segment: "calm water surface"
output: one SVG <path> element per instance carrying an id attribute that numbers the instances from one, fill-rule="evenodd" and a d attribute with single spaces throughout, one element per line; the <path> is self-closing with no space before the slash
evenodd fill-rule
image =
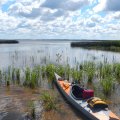
<path id="1" fill-rule="evenodd" d="M 47 42 L 49 41 L 28 41 L 30 42 L 25 41 L 21 41 L 19 44 L 5 45 L 7 44 L 0 45 L 0 68 L 4 68 L 9 66 L 12 65 L 18 67 L 30 66 L 34 66 L 36 64 L 46 64 L 53 63 L 66 64 L 70 64 L 70 66 L 75 66 L 76 63 L 81 63 L 85 61 L 87 61 L 104 62 L 104 61 L 112 63 L 113 62 L 120 62 L 120 53 L 102 51 L 92 50 L 88 50 L 80 48 L 71 48 L 70 46 L 70 42 L 63 42 L 58 41 L 58 42 L 53 41 Z"/>

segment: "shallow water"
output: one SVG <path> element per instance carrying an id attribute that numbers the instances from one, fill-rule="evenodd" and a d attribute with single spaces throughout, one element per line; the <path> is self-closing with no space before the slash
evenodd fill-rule
<path id="1" fill-rule="evenodd" d="M 15 86 L 11 86 L 10 88 L 2 87 L 0 87 L 0 120 L 32 120 L 31 115 L 30 117 L 31 108 L 28 103 L 32 101 L 34 102 L 35 108 L 35 112 L 36 118 L 35 120 L 70 120 L 82 120 L 84 119 L 80 117 L 83 116 L 76 111 L 65 101 L 57 90 L 58 89 L 53 89 L 57 92 L 54 93 L 57 94 L 59 102 L 57 104 L 59 105 L 59 109 L 58 107 L 57 110 L 48 111 L 44 111 L 43 108 L 42 103 L 39 98 L 40 98 L 41 93 L 45 90 L 41 89 L 37 89 L 33 90 L 26 88 Z M 27 115 L 28 117 L 30 119 L 27 119 Z"/>
<path id="2" fill-rule="evenodd" d="M 28 103 L 32 101 L 34 102 L 34 103 L 38 101 L 39 91 L 40 90 L 34 90 L 34 91 L 27 88 L 20 87 L 16 86 L 6 87 L 2 86 L 4 87 L 0 87 L 0 120 L 29 120 L 25 117 L 27 117 L 28 113 L 30 113 L 31 109 Z M 36 116 L 40 117 L 38 118 L 42 117 L 40 116 L 42 112 L 42 107 L 43 109 L 41 102 L 40 102 L 38 103 L 37 104 L 38 108 L 39 106 L 39 111 L 40 112 L 36 111 Z"/>

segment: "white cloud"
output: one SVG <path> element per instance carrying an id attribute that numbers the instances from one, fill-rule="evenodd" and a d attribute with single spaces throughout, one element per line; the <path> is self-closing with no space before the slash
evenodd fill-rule
<path id="1" fill-rule="evenodd" d="M 15 29 L 20 22 L 20 21 L 15 18 L 11 16 L 8 16 L 5 12 L 4 14 L 1 10 L 0 12 L 0 30 L 3 31 L 1 30 L 5 31 Z"/>
<path id="2" fill-rule="evenodd" d="M 1 9 L 0 12 L 0 37 L 3 37 L 3 33 L 12 37 L 12 35 L 17 36 L 21 38 L 37 37 L 38 38 L 42 37 L 43 38 L 49 38 L 56 37 L 65 38 L 63 37 L 70 38 L 78 37 L 85 38 L 101 38 L 103 35 L 106 39 L 108 35 L 108 38 L 117 36 L 117 34 L 120 34 L 120 24 L 119 20 L 120 16 L 120 12 L 118 11 L 110 12 L 106 12 L 104 17 L 94 12 L 95 11 L 97 12 L 101 10 L 107 10 L 108 3 L 106 2 L 109 0 L 99 0 L 99 4 L 92 10 L 89 6 L 87 6 L 87 9 L 82 9 L 83 6 L 90 5 L 90 7 L 94 4 L 95 5 L 96 4 L 98 0 L 14 0 L 15 2 L 11 5 L 9 6 L 8 10 L 4 13 Z M 7 0 L 3 0 L 1 3 L 3 4 L 7 2 Z"/>
<path id="3" fill-rule="evenodd" d="M 9 0 L 0 0 L 0 5 L 4 4 Z"/>
<path id="4" fill-rule="evenodd" d="M 104 10 L 106 6 L 107 0 L 101 0 L 99 4 L 93 8 L 94 12 L 98 12 Z"/>
<path id="5" fill-rule="evenodd" d="M 120 11 L 120 0 L 100 0 L 99 4 L 92 9 L 96 12 L 103 11 L 103 10 L 106 11 Z"/>

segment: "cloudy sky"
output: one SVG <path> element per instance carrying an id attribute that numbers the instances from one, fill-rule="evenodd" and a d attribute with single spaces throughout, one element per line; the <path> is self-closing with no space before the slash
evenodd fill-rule
<path id="1" fill-rule="evenodd" d="M 0 39 L 53 39 L 51 38 L 58 39 L 120 39 L 120 0 L 0 0 Z"/>

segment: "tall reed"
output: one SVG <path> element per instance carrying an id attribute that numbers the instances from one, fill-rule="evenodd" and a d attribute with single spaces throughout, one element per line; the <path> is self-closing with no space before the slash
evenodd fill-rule
<path id="1" fill-rule="evenodd" d="M 113 64 L 113 71 L 117 81 L 120 83 L 120 63 L 117 63 Z"/>
<path id="2" fill-rule="evenodd" d="M 31 77 L 31 71 L 29 67 L 27 67 L 25 71 L 25 80 L 23 84 L 25 86 L 29 86 L 30 81 Z"/>
<path id="3" fill-rule="evenodd" d="M 93 78 L 94 78 L 96 66 L 95 67 L 95 63 L 91 62 L 84 62 L 83 67 L 83 72 L 84 70 L 88 78 L 88 82 L 91 83 L 92 83 Z"/>
<path id="4" fill-rule="evenodd" d="M 106 76 L 103 80 L 102 78 L 101 83 L 103 90 L 103 92 L 107 95 L 112 91 L 113 85 L 113 77 L 109 75 L 110 76 Z"/>
<path id="5" fill-rule="evenodd" d="M 15 83 L 15 76 L 16 78 L 15 71 L 17 69 L 14 68 L 12 68 L 12 80 L 14 85 Z"/>
<path id="6" fill-rule="evenodd" d="M 49 80 L 52 81 L 54 80 L 54 78 L 55 66 L 52 64 L 50 64 L 46 66 L 46 73 Z"/>
<path id="7" fill-rule="evenodd" d="M 2 70 L 0 70 L 0 86 L 2 83 Z"/>
<path id="8" fill-rule="evenodd" d="M 20 83 L 20 69 L 18 69 L 20 68 L 16 69 L 16 79 L 18 86 Z"/>

